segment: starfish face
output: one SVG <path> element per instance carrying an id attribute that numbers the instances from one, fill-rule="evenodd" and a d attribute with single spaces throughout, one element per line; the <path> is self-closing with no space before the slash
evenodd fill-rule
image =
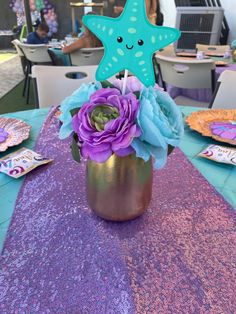
<path id="1" fill-rule="evenodd" d="M 175 41 L 180 37 L 180 33 L 177 29 L 166 27 L 160 27 L 152 25 L 148 20 L 146 15 L 145 0 L 128 0 L 122 14 L 117 18 L 113 18 L 102 16 L 90 15 L 84 16 L 83 23 L 102 41 L 105 50 L 103 58 L 96 73 L 96 78 L 98 81 L 102 81 L 125 69 L 131 72 L 146 86 L 150 86 L 154 85 L 155 81 L 152 59 L 154 53 L 159 50 Z"/>

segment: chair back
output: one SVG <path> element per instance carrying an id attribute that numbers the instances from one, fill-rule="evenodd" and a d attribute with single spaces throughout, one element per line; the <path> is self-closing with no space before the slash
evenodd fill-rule
<path id="1" fill-rule="evenodd" d="M 42 44 L 38 45 L 34 45 L 19 43 L 18 45 L 22 50 L 27 60 L 33 63 L 50 63 L 52 62 L 47 50 L 48 49 L 46 45 Z"/>
<path id="2" fill-rule="evenodd" d="M 192 89 L 205 88 L 210 88 L 214 89 L 214 85 L 215 65 L 214 61 L 210 59 L 205 59 L 201 60 L 193 59 L 186 60 L 181 58 L 175 57 L 167 57 L 156 53 L 156 59 L 159 66 L 160 75 L 163 82 L 173 85 L 179 88 L 188 88 Z"/>
<path id="3" fill-rule="evenodd" d="M 59 105 L 66 97 L 70 95 L 84 83 L 88 83 L 94 81 L 95 74 L 97 66 L 74 67 L 52 66 L 44 66 L 36 65 L 32 67 L 32 76 L 36 81 L 36 88 L 38 99 L 38 104 L 40 108 L 47 107 L 54 105 Z"/>
<path id="4" fill-rule="evenodd" d="M 225 54 L 224 53 L 231 48 L 230 47 L 229 45 L 208 45 L 200 44 L 196 44 L 196 50 L 198 51 L 202 51 L 206 53 L 209 52 L 213 52 Z"/>
<path id="5" fill-rule="evenodd" d="M 212 102 L 212 108 L 217 109 L 236 109 L 236 87 L 235 89 L 236 83 L 236 71 L 225 70 L 220 76 L 218 80 L 218 87 L 215 94 L 215 97 Z"/>
<path id="6" fill-rule="evenodd" d="M 20 42 L 26 42 L 27 40 L 28 33 L 27 26 L 25 23 L 22 27 L 20 35 Z"/>
<path id="7" fill-rule="evenodd" d="M 104 48 L 102 47 L 98 47 L 96 48 L 83 48 L 74 52 L 70 54 L 71 64 L 74 65 L 82 66 L 89 65 L 98 65 L 100 62 L 104 54 Z"/>
<path id="8" fill-rule="evenodd" d="M 19 46 L 20 42 L 21 43 L 18 39 L 14 39 L 12 42 L 12 43 L 14 46 L 16 50 L 19 57 L 24 57 L 24 54 L 22 50 Z"/>
<path id="9" fill-rule="evenodd" d="M 170 45 L 169 45 L 165 47 L 156 53 L 166 56 L 175 56 L 175 52 L 174 45 L 172 44 Z"/>

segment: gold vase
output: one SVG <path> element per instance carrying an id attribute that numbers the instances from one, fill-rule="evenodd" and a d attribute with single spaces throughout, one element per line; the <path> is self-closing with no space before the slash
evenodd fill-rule
<path id="1" fill-rule="evenodd" d="M 133 219 L 144 213 L 150 202 L 152 194 L 152 187 L 153 171 L 151 158 L 147 163 L 143 159 L 136 157 L 134 153 L 125 157 L 119 157 L 114 154 L 104 163 L 97 163 L 91 160 L 87 161 L 86 178 L 87 197 L 90 208 L 99 216 L 107 220 L 116 221 L 124 221 Z"/>
<path id="2" fill-rule="evenodd" d="M 236 62 L 236 49 L 234 49 L 232 53 L 232 58 L 233 62 Z"/>

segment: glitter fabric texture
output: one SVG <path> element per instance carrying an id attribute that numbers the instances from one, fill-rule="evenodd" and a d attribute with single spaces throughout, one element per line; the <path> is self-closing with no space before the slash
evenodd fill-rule
<path id="1" fill-rule="evenodd" d="M 18 198 L 13 218 L 7 236 L 1 259 L 0 280 L 0 314 L 18 313 L 23 314 L 47 313 L 70 314 L 152 313 L 159 314 L 198 313 L 231 314 L 236 312 L 236 238 L 235 215 L 233 210 L 199 173 L 177 148 L 168 159 L 168 163 L 163 170 L 155 172 L 152 201 L 147 212 L 141 217 L 131 222 L 119 223 L 107 222 L 95 216 L 87 206 L 85 191 L 85 165 L 74 162 L 70 153 L 69 142 L 58 140 L 59 124 L 52 111 L 45 122 L 36 145 L 36 152 L 55 160 L 52 164 L 38 168 L 27 176 Z"/>

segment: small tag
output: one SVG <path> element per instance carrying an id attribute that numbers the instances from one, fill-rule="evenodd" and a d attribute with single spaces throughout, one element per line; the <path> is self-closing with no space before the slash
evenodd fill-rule
<path id="1" fill-rule="evenodd" d="M 0 172 L 4 173 L 14 178 L 18 178 L 26 174 L 41 165 L 46 164 L 53 161 L 52 159 L 45 158 L 39 154 L 29 149 L 25 148 L 21 148 L 21 149 L 4 157 L 0 160 Z"/>
<path id="2" fill-rule="evenodd" d="M 236 149 L 231 148 L 229 147 L 225 147 L 217 145 L 210 145 L 200 153 L 199 152 L 198 156 L 206 158 L 220 163 L 224 163 L 234 165 L 236 165 Z"/>

